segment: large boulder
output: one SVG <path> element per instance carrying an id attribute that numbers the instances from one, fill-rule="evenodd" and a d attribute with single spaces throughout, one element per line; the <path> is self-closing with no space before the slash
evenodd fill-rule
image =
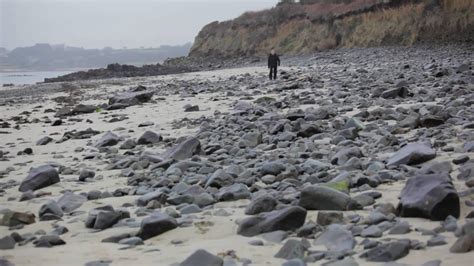
<path id="1" fill-rule="evenodd" d="M 150 101 L 154 93 L 155 92 L 149 91 L 136 91 L 134 92 L 128 92 L 118 95 L 114 96 L 109 99 L 109 105 L 118 105 L 116 104 L 128 106 L 136 105 Z"/>
<path id="2" fill-rule="evenodd" d="M 307 187 L 302 190 L 299 202 L 299 206 L 300 206 L 308 210 L 340 210 L 342 211 L 352 209 L 358 209 L 357 203 L 348 195 L 335 189 L 329 187 L 316 185 L 312 185 Z"/>
<path id="3" fill-rule="evenodd" d="M 165 160 L 173 159 L 178 160 L 183 160 L 191 158 L 194 155 L 199 153 L 200 152 L 201 144 L 199 140 L 194 137 L 190 137 L 175 146 L 169 149 L 162 154 L 161 157 Z"/>
<path id="4" fill-rule="evenodd" d="M 396 166 L 402 164 L 410 165 L 414 165 L 422 163 L 430 160 L 436 158 L 436 151 L 432 148 L 430 143 L 412 143 L 408 144 L 394 154 L 387 162 L 387 166 Z"/>
<path id="5" fill-rule="evenodd" d="M 178 224 L 175 219 L 165 214 L 160 213 L 154 214 L 146 218 L 142 221 L 140 229 L 137 236 L 144 240 L 151 238 L 164 233 L 170 230 L 177 228 Z"/>
<path id="6" fill-rule="evenodd" d="M 307 212 L 306 210 L 300 207 L 296 206 L 292 206 L 283 209 L 265 213 L 262 213 L 256 216 L 250 217 L 243 220 L 239 225 L 237 233 L 240 235 L 250 237 L 263 233 L 271 232 L 281 230 L 293 230 L 297 229 L 303 225 L 305 221 Z"/>
<path id="7" fill-rule="evenodd" d="M 34 191 L 51 185 L 60 182 L 59 174 L 58 174 L 57 170 L 49 165 L 44 165 L 31 169 L 28 175 L 22 182 L 19 187 L 19 192 L 25 192 L 30 190 Z"/>
<path id="8" fill-rule="evenodd" d="M 399 204 L 397 208 L 401 217 L 422 217 L 434 220 L 444 220 L 450 215 L 456 217 L 460 217 L 460 200 L 448 174 L 436 174 L 432 175 L 420 175 L 409 179 L 401 193 Z"/>

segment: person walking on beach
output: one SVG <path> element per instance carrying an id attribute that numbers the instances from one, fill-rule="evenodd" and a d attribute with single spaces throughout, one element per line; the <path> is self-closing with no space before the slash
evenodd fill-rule
<path id="1" fill-rule="evenodd" d="M 275 81 L 277 78 L 277 69 L 279 65 L 280 67 L 280 60 L 278 55 L 276 54 L 274 49 L 272 49 L 270 54 L 268 57 L 268 67 L 270 70 L 269 76 L 270 80 L 274 79 Z"/>

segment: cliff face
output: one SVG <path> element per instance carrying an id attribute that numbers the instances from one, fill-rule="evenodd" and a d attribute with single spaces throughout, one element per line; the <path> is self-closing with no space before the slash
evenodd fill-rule
<path id="1" fill-rule="evenodd" d="M 467 40 L 472 42 L 474 38 L 474 0 L 306 0 L 299 3 L 288 3 L 280 4 L 271 9 L 257 12 L 248 12 L 233 20 L 229 21 L 211 23 L 203 28 L 196 38 L 190 53 L 190 57 L 229 57 L 259 55 L 265 54 L 274 46 L 280 54 L 301 54 L 339 47 L 364 47 L 386 45 L 410 45 L 418 41 L 447 41 L 455 39 Z"/>

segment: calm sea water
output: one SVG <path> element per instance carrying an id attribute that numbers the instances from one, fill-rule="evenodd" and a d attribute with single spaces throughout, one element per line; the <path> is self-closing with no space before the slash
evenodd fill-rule
<path id="1" fill-rule="evenodd" d="M 0 84 L 9 84 L 11 83 L 16 85 L 27 84 L 34 84 L 38 82 L 43 82 L 45 78 L 57 77 L 63 75 L 74 72 L 75 71 L 37 71 L 39 72 L 31 71 L 25 72 L 0 72 Z"/>

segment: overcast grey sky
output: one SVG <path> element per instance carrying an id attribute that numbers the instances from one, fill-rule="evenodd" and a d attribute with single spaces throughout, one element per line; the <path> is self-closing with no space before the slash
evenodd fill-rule
<path id="1" fill-rule="evenodd" d="M 107 46 L 116 48 L 154 47 L 166 44 L 175 45 L 193 41 L 200 29 L 205 25 L 216 20 L 222 21 L 236 17 L 246 11 L 266 9 L 275 5 L 279 0 L 0 0 L 0 15 L 1 21 L 0 46 L 10 49 L 23 46 L 30 46 L 36 43 L 64 44 L 87 48 L 101 48 Z"/>

